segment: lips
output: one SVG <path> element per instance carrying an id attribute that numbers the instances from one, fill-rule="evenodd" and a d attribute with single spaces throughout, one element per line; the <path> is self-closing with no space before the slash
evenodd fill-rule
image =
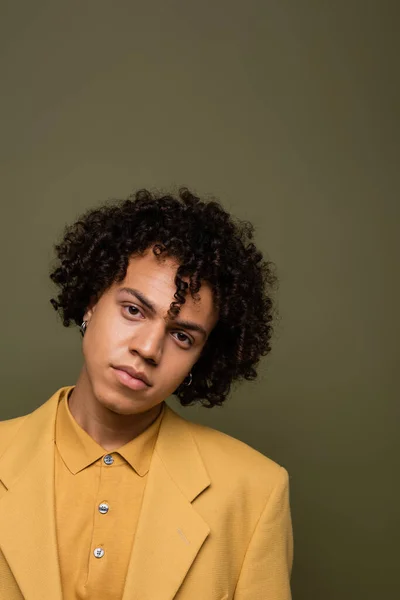
<path id="1" fill-rule="evenodd" d="M 113 368 L 127 373 L 132 377 L 140 380 L 144 382 L 147 386 L 151 387 L 151 384 L 148 378 L 145 374 L 144 372 L 135 370 L 133 367 L 125 365 L 114 365 Z"/>

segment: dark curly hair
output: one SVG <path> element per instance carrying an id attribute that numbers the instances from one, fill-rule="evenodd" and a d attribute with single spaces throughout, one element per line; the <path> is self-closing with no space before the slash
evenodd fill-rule
<path id="1" fill-rule="evenodd" d="M 234 380 L 254 380 L 257 375 L 255 368 L 261 356 L 269 353 L 272 330 L 272 303 L 271 292 L 277 281 L 273 263 L 263 260 L 262 254 L 252 242 L 254 227 L 247 221 L 234 220 L 215 199 L 202 201 L 186 188 L 181 188 L 177 197 L 141 190 L 131 195 L 128 199 L 109 202 L 99 208 L 87 211 L 72 225 L 66 226 L 61 243 L 55 245 L 57 261 L 49 276 L 59 288 L 59 296 L 49 300 L 61 316 L 64 326 L 68 327 L 72 322 L 80 326 L 91 297 L 98 298 L 109 286 L 124 279 L 131 255 L 143 253 L 152 246 L 155 255 L 173 257 L 179 264 L 175 279 L 176 288 L 175 299 L 170 305 L 169 316 L 173 319 L 178 313 L 188 291 L 195 300 L 202 281 L 206 281 L 212 289 L 215 304 L 219 311 L 219 320 L 212 331 L 192 372 L 192 386 L 179 386 L 174 393 L 184 407 L 196 401 L 209 408 L 223 403 Z M 189 278 L 189 283 L 183 282 L 183 277 Z"/>

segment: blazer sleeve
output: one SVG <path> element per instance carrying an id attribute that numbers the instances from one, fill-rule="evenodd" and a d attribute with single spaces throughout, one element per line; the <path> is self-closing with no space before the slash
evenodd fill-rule
<path id="1" fill-rule="evenodd" d="M 288 472 L 281 466 L 277 482 L 269 497 L 260 517 L 247 549 L 235 591 L 234 600 L 291 600 L 290 580 L 293 560 L 293 536 L 289 497 L 289 481 Z"/>

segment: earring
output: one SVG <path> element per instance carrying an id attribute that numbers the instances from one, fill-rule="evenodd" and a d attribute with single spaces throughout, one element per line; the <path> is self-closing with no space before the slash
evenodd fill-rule
<path id="1" fill-rule="evenodd" d="M 84 320 L 81 325 L 79 329 L 80 329 L 81 335 L 84 336 L 87 326 L 87 321 Z"/>
<path id="2" fill-rule="evenodd" d="M 192 382 L 193 378 L 192 373 L 190 373 L 188 377 L 189 378 L 189 382 L 186 382 L 186 377 L 183 383 L 186 386 L 190 386 Z"/>

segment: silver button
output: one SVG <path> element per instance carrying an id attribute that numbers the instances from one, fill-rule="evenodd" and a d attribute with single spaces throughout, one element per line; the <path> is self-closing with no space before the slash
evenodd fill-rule
<path id="1" fill-rule="evenodd" d="M 105 552 L 103 548 L 102 548 L 99 547 L 94 550 L 94 556 L 97 558 L 102 558 L 104 556 Z"/>
<path id="2" fill-rule="evenodd" d="M 104 456 L 103 460 L 106 465 L 110 465 L 113 464 L 114 460 L 114 458 L 109 454 L 108 454 Z"/>
<path id="3" fill-rule="evenodd" d="M 98 509 L 101 514 L 106 514 L 108 512 L 109 508 L 108 504 L 104 502 L 103 502 L 99 504 Z"/>

